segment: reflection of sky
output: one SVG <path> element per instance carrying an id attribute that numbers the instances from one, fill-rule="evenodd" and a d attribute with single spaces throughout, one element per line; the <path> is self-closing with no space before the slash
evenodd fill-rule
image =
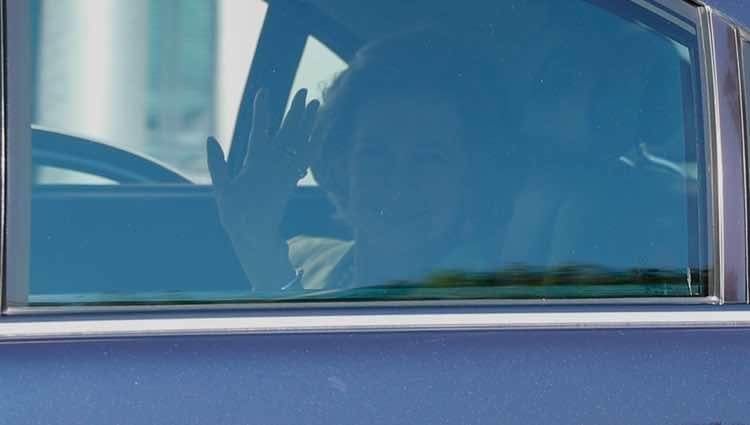
<path id="1" fill-rule="evenodd" d="M 710 5 L 723 12 L 724 12 L 745 26 L 750 28 L 750 2 L 747 0 L 704 0 Z"/>
<path id="2" fill-rule="evenodd" d="M 347 68 L 347 64 L 342 59 L 314 37 L 308 36 L 300 61 L 299 67 L 295 75 L 289 98 L 287 104 L 287 109 L 290 107 L 293 96 L 299 89 L 304 88 L 308 89 L 308 100 L 317 99 L 322 101 L 322 93 L 336 75 Z"/>
<path id="3" fill-rule="evenodd" d="M 321 101 L 323 100 L 323 92 L 337 74 L 347 68 L 347 64 L 339 57 L 319 41 L 313 37 L 309 36 L 306 41 L 298 69 L 295 75 L 290 93 L 287 102 L 286 110 L 288 110 L 294 95 L 299 89 L 304 88 L 308 89 L 308 101 L 314 99 Z M 304 186 L 317 185 L 313 176 L 308 169 L 308 173 L 297 184 Z"/>

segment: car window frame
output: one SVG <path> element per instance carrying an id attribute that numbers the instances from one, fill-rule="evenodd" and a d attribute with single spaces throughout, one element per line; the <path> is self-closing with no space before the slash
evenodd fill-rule
<path id="1" fill-rule="evenodd" d="M 747 231 L 748 227 L 747 208 L 747 175 L 745 143 L 747 137 L 743 128 L 740 62 L 741 54 L 737 27 L 731 19 L 709 7 L 701 7 L 703 27 L 707 29 L 704 40 L 708 54 L 704 61 L 708 77 L 706 91 L 707 117 L 712 168 L 711 184 L 714 191 L 714 214 L 716 261 L 715 291 L 721 303 L 748 303 L 748 264 Z"/>
<path id="2" fill-rule="evenodd" d="M 746 167 L 733 168 L 729 156 L 738 149 L 724 123 L 724 119 L 735 119 L 738 112 L 720 103 L 718 98 L 719 88 L 732 79 L 731 62 L 716 61 L 717 54 L 738 55 L 737 46 L 716 44 L 721 36 L 736 31 L 728 19 L 707 7 L 698 7 L 679 0 L 629 0 L 636 5 L 648 4 L 651 12 L 693 16 L 698 30 L 701 84 L 703 88 L 704 128 L 706 144 L 711 154 L 708 184 L 714 197 L 712 224 L 719 232 L 709 231 L 709 237 L 716 249 L 712 266 L 716 272 L 707 297 L 685 298 L 604 299 L 546 301 L 542 300 L 495 300 L 380 302 L 351 303 L 327 302 L 304 304 L 278 304 L 271 306 L 244 304 L 180 306 L 64 307 L 9 308 L 7 302 L 15 285 L 7 285 L 8 280 L 17 281 L 18 272 L 8 273 L 8 264 L 18 264 L 19 256 L 13 249 L 21 238 L 9 223 L 15 223 L 24 214 L 22 209 L 11 212 L 13 202 L 8 202 L 8 197 L 19 199 L 9 186 L 9 175 L 14 176 L 13 164 L 19 167 L 24 155 L 9 148 L 8 140 L 18 138 L 22 130 L 9 128 L 12 116 L 7 115 L 8 98 L 13 98 L 12 87 L 20 85 L 7 83 L 9 76 L 5 66 L 10 60 L 3 60 L 3 112 L 2 117 L 3 133 L 2 216 L 4 232 L 1 239 L 3 256 L 1 305 L 3 316 L 42 317 L 46 314 L 83 313 L 103 313 L 114 314 L 140 312 L 147 315 L 186 314 L 197 316 L 213 315 L 240 310 L 234 318 L 256 319 L 266 317 L 338 317 L 336 312 L 366 309 L 388 315 L 406 311 L 391 325 L 382 323 L 377 326 L 411 329 L 423 329 L 401 316 L 419 316 L 424 309 L 442 308 L 437 314 L 445 315 L 456 314 L 451 320 L 432 322 L 439 327 L 460 326 L 468 308 L 490 309 L 484 317 L 490 327 L 517 326 L 575 326 L 571 318 L 587 311 L 598 314 L 616 313 L 626 306 L 624 312 L 651 311 L 683 311 L 688 304 L 699 311 L 711 304 L 747 303 L 747 223 L 746 214 L 747 194 L 745 188 Z M 551 304 L 570 316 L 560 317 L 552 315 L 531 324 L 520 319 L 516 321 L 509 319 L 514 310 L 500 311 L 494 308 L 510 309 L 525 308 L 542 315 L 553 312 Z M 689 323 L 693 326 L 714 326 L 722 321 L 712 317 L 685 318 L 676 313 L 663 323 Z M 644 318 L 637 320 L 627 314 L 607 323 L 595 320 L 589 326 L 646 326 L 649 321 Z M 266 25 L 271 29 L 280 20 L 270 19 L 281 14 L 270 6 L 258 46 L 258 52 L 268 51 Z M 239 326 L 238 333 L 260 329 L 287 332 L 297 328 L 291 325 L 272 326 L 256 324 Z M 251 71 L 245 93 L 254 93 L 253 87 L 259 87 L 262 76 Z M 15 56 L 24 48 L 19 42 L 9 48 L 5 31 L 3 35 L 3 59 L 15 48 Z M 291 56 L 298 62 L 308 31 L 300 31 L 299 53 Z M 261 65 L 268 57 L 260 53 L 253 60 L 253 69 L 264 69 Z M 3 23 L 7 23 L 8 0 L 2 0 Z M 244 96 L 240 114 L 249 112 Z M 244 128 L 236 127 L 235 138 L 245 134 Z M 326 308 L 327 313 L 319 316 L 309 314 Z M 742 205 L 739 222 L 735 208 L 738 203 Z M 730 196 L 738 187 L 742 187 L 741 196 Z M 660 304 L 660 309 L 649 309 L 649 304 Z M 0 329 L 0 339 L 9 332 Z M 480 327 L 481 319 L 469 326 Z M 224 324 L 213 329 L 229 329 Z M 269 6 L 282 3 L 269 0 Z M 326 37 L 312 34 L 325 42 Z M 289 80 L 290 86 L 294 75 L 292 71 Z M 277 108 L 279 121 L 282 108 Z M 743 131 L 742 136 L 743 147 L 746 136 Z M 736 252 L 730 259 L 728 252 Z M 738 244 L 738 234 L 743 236 Z M 712 315 L 718 312 L 708 309 Z M 14 5 L 25 3 L 20 0 Z M 681 305 L 682 310 L 673 308 Z"/>

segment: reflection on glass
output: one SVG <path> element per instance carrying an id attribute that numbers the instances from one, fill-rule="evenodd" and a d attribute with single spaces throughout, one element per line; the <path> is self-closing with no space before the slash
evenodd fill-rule
<path id="1" fill-rule="evenodd" d="M 48 166 L 39 166 L 35 173 L 33 183 L 40 185 L 48 185 L 59 184 L 61 180 L 68 182 L 74 182 L 77 184 L 84 183 L 88 185 L 108 185 L 117 184 L 117 182 L 107 178 L 64 168 Z"/>
<path id="2" fill-rule="evenodd" d="M 324 101 L 323 91 L 338 74 L 347 68 L 347 63 L 314 37 L 308 35 L 305 45 L 292 85 L 285 111 L 288 112 L 295 93 L 304 88 L 308 89 L 308 100 Z M 314 186 L 318 184 L 309 168 L 304 177 L 298 181 L 298 185 L 305 186 Z"/>
<path id="3" fill-rule="evenodd" d="M 207 135 L 216 134 L 230 140 L 241 96 L 265 14 L 266 4 L 257 0 L 240 1 L 168 0 L 36 0 L 32 5 L 35 81 L 34 123 L 51 129 L 85 136 L 156 159 L 172 167 L 196 182 L 208 182 L 203 141 Z M 70 180 L 70 173 L 48 174 L 47 182 L 87 184 L 87 180 Z"/>

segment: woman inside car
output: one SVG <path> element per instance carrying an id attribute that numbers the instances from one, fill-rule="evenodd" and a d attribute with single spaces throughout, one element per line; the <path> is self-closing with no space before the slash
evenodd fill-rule
<path id="1" fill-rule="evenodd" d="M 472 272 L 490 269 L 499 262 L 498 254 L 508 194 L 517 182 L 492 178 L 507 158 L 514 158 L 512 149 L 501 136 L 508 112 L 501 109 L 503 96 L 490 83 L 495 66 L 472 47 L 435 32 L 419 31 L 382 40 L 361 49 L 347 70 L 340 74 L 325 92 L 323 106 L 316 100 L 306 102 L 306 89 L 297 92 L 279 130 L 270 127 L 269 93 L 261 88 L 255 96 L 252 129 L 248 139 L 247 154 L 238 173 L 232 175 L 217 140 L 208 138 L 208 159 L 221 220 L 247 276 L 257 293 L 297 289 L 339 289 L 406 281 L 420 282 L 444 271 Z M 351 230 L 351 240 L 304 236 L 284 240 L 278 231 L 288 202 L 308 167 Z"/>

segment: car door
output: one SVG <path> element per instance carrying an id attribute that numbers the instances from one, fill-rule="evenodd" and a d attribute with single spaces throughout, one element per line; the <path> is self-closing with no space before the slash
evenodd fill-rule
<path id="1" fill-rule="evenodd" d="M 222 1 L 3 1 L 4 277 L 0 326 L 0 423 L 227 423 L 356 423 L 731 424 L 748 422 L 746 352 L 748 348 L 746 175 L 745 31 L 711 7 L 675 0 L 592 0 L 457 4 L 446 2 Z M 260 292 L 216 206 L 215 188 L 206 167 L 205 137 L 217 136 L 230 158 L 245 158 L 258 88 L 277 94 L 269 106 L 270 121 L 280 126 L 299 87 L 331 109 L 342 77 L 354 80 L 364 57 L 390 39 L 406 53 L 387 63 L 398 81 L 419 76 L 402 89 L 408 102 L 424 94 L 414 88 L 456 80 L 460 100 L 469 92 L 469 127 L 473 179 L 461 182 L 479 196 L 462 198 L 469 244 L 467 250 L 453 249 L 430 275 L 361 282 L 304 263 L 298 288 Z M 350 211 L 317 162 L 304 169 L 279 220 L 281 237 L 325 250 L 335 241 L 364 244 L 359 222 L 340 219 Z M 395 149 L 385 158 L 354 140 L 342 169 L 356 177 L 358 160 L 411 172 L 438 157 L 429 171 L 450 212 L 450 159 L 421 146 L 404 160 Z M 362 85 L 371 106 L 390 86 Z M 367 121 L 363 112 L 346 123 Z M 474 266 L 486 256 L 491 266 Z M 428 59 L 441 66 L 421 68 Z M 343 259 L 332 268 L 346 271 Z"/>

